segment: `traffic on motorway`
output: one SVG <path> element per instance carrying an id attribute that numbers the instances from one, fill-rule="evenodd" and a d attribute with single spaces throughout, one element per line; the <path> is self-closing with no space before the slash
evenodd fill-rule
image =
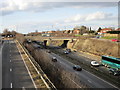
<path id="1" fill-rule="evenodd" d="M 112 68 L 109 68 L 109 69 L 103 66 L 103 63 L 93 60 L 91 60 L 87 58 L 82 56 L 78 56 L 77 52 L 78 53 L 79 52 L 73 51 L 70 49 L 63 49 L 59 47 L 55 47 L 53 45 L 51 50 L 51 47 L 44 48 L 43 49 L 44 45 L 42 45 L 43 44 L 37 41 L 32 43 L 34 44 L 33 45 L 35 46 L 40 45 L 38 48 L 41 49 L 46 52 L 46 54 L 48 54 L 53 58 L 51 59 L 54 63 L 58 64 L 62 64 L 65 70 L 67 68 L 68 70 L 69 68 L 71 72 L 71 69 L 75 71 L 75 72 L 78 77 L 82 77 L 83 79 L 84 82 L 88 84 L 88 85 L 93 87 L 96 88 L 94 87 L 105 88 L 109 87 L 113 88 L 111 87 L 117 88 L 117 87 L 111 84 L 107 81 L 103 79 L 103 78 L 96 75 L 94 75 L 94 72 L 92 75 L 91 71 L 87 70 L 86 69 L 86 68 L 79 64 L 78 65 L 69 61 L 70 60 L 66 60 L 69 58 L 64 58 L 65 56 L 70 57 L 68 56 L 73 57 L 79 59 L 79 61 L 82 61 L 83 63 L 87 63 L 83 65 L 87 65 L 89 64 L 90 67 L 93 68 L 93 71 L 96 70 L 99 72 L 99 70 L 106 73 L 106 72 L 115 78 L 118 77 L 119 77 L 119 71 L 114 71 L 118 69 L 116 68 L 120 68 L 118 67 L 115 68 L 117 69 L 112 70 Z M 93 84 L 97 83 L 98 81 L 98 86 L 97 84 L 95 85 Z M 84 75 L 79 75 L 82 73 Z M 85 79 L 87 78 L 87 80 L 84 80 Z M 105 66 L 109 67 L 106 65 L 105 65 Z M 57 54 L 56 51 L 56 50 L 57 50 Z M 58 49 L 54 49 L 56 48 Z M 84 72 L 85 70 L 85 74 Z M 92 78 L 93 76 L 93 80 Z M 91 84 L 92 82 L 92 86 Z M 41 47 L 43 48 L 41 48 L 40 47 Z M 62 55 L 64 56 L 61 56 Z M 79 72 L 80 71 L 82 72 Z M 89 76 L 91 77 L 88 77 Z M 85 82 L 86 81 L 88 82 Z"/>
<path id="2" fill-rule="evenodd" d="M 66 77 L 72 84 L 76 85 L 77 88 L 81 88 L 81 84 L 82 84 L 89 88 L 111 88 L 118 89 L 120 73 L 117 69 L 119 68 L 119 65 L 117 66 L 113 65 L 114 67 L 113 69 L 112 66 L 108 66 L 113 62 L 110 63 L 111 58 L 112 59 L 116 60 L 115 63 L 119 64 L 119 60 L 118 58 L 110 57 L 106 56 L 102 56 L 100 62 L 95 60 L 90 59 L 79 55 L 79 52 L 73 51 L 71 49 L 58 47 L 51 46 L 53 47 L 47 47 L 41 44 L 44 44 L 37 41 L 28 41 L 28 44 L 31 44 L 34 48 L 36 50 L 44 52 L 44 55 L 48 58 L 50 58 L 50 62 L 49 59 L 48 60 L 49 64 L 50 64 L 59 71 L 63 70 L 66 75 L 64 74 Z M 2 43 L 4 43 L 3 48 L 3 56 L 2 60 L 5 60 L 2 62 L 4 70 L 2 72 L 3 77 L 2 82 L 3 83 L 2 87 L 5 88 L 35 88 L 34 84 L 26 69 L 24 64 L 23 63 L 22 58 L 16 46 L 14 41 L 6 40 Z M 113 84 L 114 81 L 113 82 L 105 79 L 97 74 L 94 73 L 98 72 L 96 73 L 101 73 L 103 74 L 112 77 L 111 80 L 115 79 L 114 80 L 118 79 L 118 84 Z M 23 83 L 24 80 L 26 80 L 27 84 Z M 69 75 L 71 76 L 67 76 L 67 73 L 71 74 Z M 20 73 L 24 73 L 25 74 L 20 74 Z M 27 77 L 23 76 L 26 75 L 27 75 Z M 38 51 L 38 55 L 40 54 Z M 7 62 L 7 67 L 6 65 Z M 20 66 L 19 68 L 17 67 Z M 18 59 L 20 60 L 17 60 Z M 23 70 L 20 70 L 21 69 Z M 13 76 L 15 77 L 12 77 Z M 28 79 L 25 79 L 26 78 Z"/>

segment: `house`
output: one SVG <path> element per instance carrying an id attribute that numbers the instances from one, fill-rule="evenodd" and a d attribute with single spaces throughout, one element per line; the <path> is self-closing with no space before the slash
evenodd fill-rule
<path id="1" fill-rule="evenodd" d="M 116 31 L 120 31 L 120 28 L 119 28 L 117 29 L 116 30 Z"/>
<path id="2" fill-rule="evenodd" d="M 55 31 L 49 31 L 46 33 L 55 33 Z"/>
<path id="3" fill-rule="evenodd" d="M 98 33 L 107 33 L 108 31 L 112 31 L 112 29 L 110 28 L 105 28 L 99 31 L 101 32 Z"/>
<path id="4" fill-rule="evenodd" d="M 79 34 L 80 32 L 80 30 L 73 30 L 74 35 L 75 34 Z"/>

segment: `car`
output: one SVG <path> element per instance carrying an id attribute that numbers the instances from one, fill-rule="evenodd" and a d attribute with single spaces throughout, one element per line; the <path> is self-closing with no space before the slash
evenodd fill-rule
<path id="1" fill-rule="evenodd" d="M 109 73 L 115 75 L 113 76 L 117 76 L 120 75 L 120 71 L 116 70 L 118 69 L 110 68 L 109 71 Z"/>
<path id="2" fill-rule="evenodd" d="M 113 42 L 119 42 L 119 40 L 117 39 L 112 39 Z"/>
<path id="3" fill-rule="evenodd" d="M 96 67 L 100 65 L 97 61 L 91 61 L 91 65 L 93 66 L 97 66 Z"/>
<path id="4" fill-rule="evenodd" d="M 73 68 L 73 69 L 77 71 L 81 71 L 82 69 L 82 67 L 78 65 L 74 65 Z"/>
<path id="5" fill-rule="evenodd" d="M 67 50 L 70 54 L 71 50 L 72 49 L 66 49 L 66 52 Z"/>
<path id="6" fill-rule="evenodd" d="M 49 50 L 45 51 L 48 53 L 51 53 L 51 51 Z"/>
<path id="7" fill-rule="evenodd" d="M 69 54 L 69 52 L 68 51 L 64 51 L 65 54 Z"/>
<path id="8" fill-rule="evenodd" d="M 96 36 L 95 38 L 100 38 L 100 36 Z"/>
<path id="9" fill-rule="evenodd" d="M 57 58 L 56 57 L 52 57 L 52 60 L 53 62 L 57 62 Z"/>

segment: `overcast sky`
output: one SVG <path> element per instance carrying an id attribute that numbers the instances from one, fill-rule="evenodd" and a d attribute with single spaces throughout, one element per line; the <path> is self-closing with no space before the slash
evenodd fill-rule
<path id="1" fill-rule="evenodd" d="M 0 15 L 0 31 L 1 33 L 4 28 L 8 28 L 10 30 L 15 30 L 18 32 L 23 33 L 34 32 L 35 30 L 42 31 L 56 30 L 61 29 L 59 30 L 67 29 L 71 29 L 78 25 L 84 25 L 88 27 L 92 27 L 92 29 L 98 29 L 98 27 L 103 27 L 101 28 L 108 27 L 113 27 L 117 28 L 118 26 L 118 0 L 109 0 L 109 2 L 106 2 L 102 0 L 96 0 L 100 2 L 95 2 L 90 0 L 86 0 L 86 2 L 83 2 L 83 0 L 76 0 L 76 2 L 72 0 L 69 0 L 69 2 L 61 0 L 59 0 L 56 2 L 52 0 L 49 2 L 47 2 L 48 0 L 45 3 L 45 0 L 36 0 L 32 1 L 18 0 L 3 0 L 1 1 L 0 2 L 0 10 L 1 14 Z"/>

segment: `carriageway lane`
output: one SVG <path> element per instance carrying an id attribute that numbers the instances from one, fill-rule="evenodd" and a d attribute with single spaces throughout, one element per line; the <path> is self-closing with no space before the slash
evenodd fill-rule
<path id="1" fill-rule="evenodd" d="M 85 83 L 92 88 L 118 88 L 108 82 L 98 77 L 87 71 L 83 69 L 84 70 L 80 72 L 78 71 L 74 71 L 72 67 L 73 67 L 73 65 L 75 64 L 71 63 L 63 58 L 53 53 L 50 53 L 50 56 L 53 57 L 53 56 L 57 58 L 58 60 L 58 62 L 57 63 L 53 63 L 57 66 L 57 64 L 61 64 L 62 66 L 63 67 L 70 72 L 74 73 L 76 76 L 76 80 L 73 81 L 78 81 L 79 79 L 83 81 Z"/>
<path id="2" fill-rule="evenodd" d="M 2 52 L 2 77 L 3 75 L 2 80 L 2 88 L 35 88 L 33 83 L 31 79 L 25 66 L 21 56 L 17 48 L 15 43 L 13 42 L 15 41 L 5 41 L 4 44 Z"/>
<path id="3" fill-rule="evenodd" d="M 2 47 L 3 45 L 0 41 L 0 89 L 2 89 Z"/>

